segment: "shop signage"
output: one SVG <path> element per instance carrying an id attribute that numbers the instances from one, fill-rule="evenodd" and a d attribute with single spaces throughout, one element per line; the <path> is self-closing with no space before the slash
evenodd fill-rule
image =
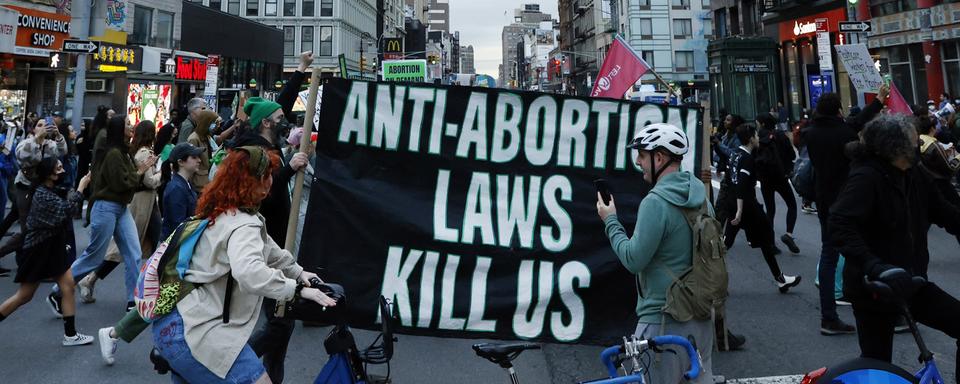
<path id="1" fill-rule="evenodd" d="M 195 58 L 180 56 L 176 58 L 176 73 L 175 77 L 177 80 L 200 81 L 206 81 L 207 77 L 207 64 L 206 59 Z"/>
<path id="2" fill-rule="evenodd" d="M 850 22 L 841 21 L 839 24 L 839 32 L 868 32 L 872 30 L 871 25 L 869 21 L 848 21 Z"/>
<path id="3" fill-rule="evenodd" d="M 817 32 L 838 32 L 838 22 L 842 20 L 847 20 L 847 16 L 844 8 L 837 8 L 829 11 L 798 17 L 778 24 L 779 34 L 782 40 L 791 40 L 802 37 L 812 37 L 811 35 Z M 820 21 L 818 29 L 818 19 L 826 19 Z"/>
<path id="4" fill-rule="evenodd" d="M 86 40 L 65 40 L 64 42 L 63 51 L 67 53 L 92 53 L 99 50 L 99 46 L 98 42 Z"/>
<path id="5" fill-rule="evenodd" d="M 99 42 L 99 49 L 92 54 L 92 66 L 102 72 L 118 72 L 127 71 L 130 66 L 134 66 L 139 59 L 139 51 L 132 47 L 104 42 Z"/>
<path id="6" fill-rule="evenodd" d="M 31 56 L 49 57 L 52 52 L 60 50 L 65 39 L 69 37 L 71 16 L 45 12 L 27 8 L 7 5 L 4 7 L 20 12 L 17 17 L 16 44 L 14 50 L 15 54 Z"/>
<path id="7" fill-rule="evenodd" d="M 816 22 L 809 22 L 801 24 L 795 21 L 795 26 L 793 31 L 795 36 L 798 36 L 816 32 Z"/>
<path id="8" fill-rule="evenodd" d="M 737 64 L 734 64 L 734 72 L 746 73 L 765 72 L 771 72 L 770 64 L 766 63 L 741 63 Z"/>
<path id="9" fill-rule="evenodd" d="M 204 90 L 203 95 L 208 104 L 213 110 L 217 111 L 217 96 L 216 98 L 218 87 L 218 68 L 220 60 L 220 55 L 208 55 L 207 60 Z"/>
<path id="10" fill-rule="evenodd" d="M 404 54 L 403 45 L 403 38 L 383 38 L 384 50 L 384 60 L 394 60 L 403 59 Z"/>
<path id="11" fill-rule="evenodd" d="M 106 23 L 108 28 L 119 31 L 122 31 L 126 21 L 127 11 L 126 0 L 106 0 Z"/>
<path id="12" fill-rule="evenodd" d="M 417 60 L 396 60 L 384 61 L 382 64 L 382 76 L 384 81 L 417 81 L 421 82 L 426 81 L 427 67 L 425 60 L 419 59 Z"/>
<path id="13" fill-rule="evenodd" d="M 708 67 L 708 72 L 711 74 L 717 74 L 721 73 L 721 68 L 720 64 L 713 64 Z"/>
<path id="14" fill-rule="evenodd" d="M 831 44 L 829 36 L 829 32 L 817 32 L 817 43 L 818 61 L 821 71 L 832 71 L 833 69 L 832 63 Z"/>
<path id="15" fill-rule="evenodd" d="M 0 8 L 0 53 L 11 53 L 15 52 L 17 32 L 18 28 L 18 13 L 10 9 Z"/>

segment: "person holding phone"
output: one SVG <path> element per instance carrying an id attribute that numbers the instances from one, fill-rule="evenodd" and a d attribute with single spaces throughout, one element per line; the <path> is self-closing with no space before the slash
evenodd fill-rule
<path id="1" fill-rule="evenodd" d="M 597 209 L 614 252 L 624 267 L 638 276 L 643 297 L 638 297 L 636 312 L 639 317 L 635 335 L 645 338 L 665 334 L 675 334 L 693 337 L 700 346 L 713 346 L 715 337 L 712 320 L 677 321 L 662 311 L 666 301 L 666 292 L 672 281 L 671 273 L 664 273 L 664 268 L 669 268 L 673 275 L 679 275 L 691 268 L 693 255 L 692 231 L 682 210 L 705 208 L 712 217 L 713 209 L 706 201 L 706 186 L 691 172 L 680 170 L 680 164 L 689 147 L 686 135 L 681 129 L 669 124 L 651 124 L 642 129 L 627 148 L 637 150 L 636 165 L 642 168 L 643 179 L 654 186 L 640 204 L 632 237 L 628 236 L 616 213 L 615 199 L 611 196 L 605 182 L 598 180 Z M 664 354 L 649 366 L 649 383 L 675 384 L 681 382 L 684 371 L 689 364 L 684 354 Z M 702 373 L 693 383 L 712 383 L 712 348 L 699 348 L 702 361 Z"/>

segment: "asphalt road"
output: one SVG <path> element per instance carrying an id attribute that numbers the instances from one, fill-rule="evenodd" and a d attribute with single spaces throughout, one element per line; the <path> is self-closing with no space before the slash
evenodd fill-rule
<path id="1" fill-rule="evenodd" d="M 727 308 L 730 328 L 748 338 L 746 350 L 714 354 L 715 372 L 729 379 L 801 374 L 858 355 L 856 335 L 825 337 L 819 334 L 819 303 L 813 283 L 819 251 L 819 229 L 815 215 L 800 214 L 795 236 L 802 251 L 799 255 L 783 254 L 778 258 L 785 273 L 803 275 L 802 284 L 788 294 L 779 294 L 758 251 L 748 248 L 742 234 L 729 254 L 730 288 L 731 297 Z M 46 284 L 31 302 L 0 324 L 0 383 L 169 383 L 168 377 L 154 374 L 147 355 L 152 343 L 148 334 L 131 344 L 121 344 L 115 366 L 103 365 L 97 346 L 61 347 L 62 323 L 51 314 L 43 299 L 50 287 Z M 503 370 L 473 355 L 469 346 L 477 341 L 400 335 L 390 373 L 396 383 L 492 383 L 509 382 Z M 600 348 L 591 346 L 545 345 L 542 351 L 526 351 L 515 363 L 522 383 L 568 383 L 601 377 L 603 373 L 598 356 Z M 298 325 L 289 349 L 287 364 L 287 383 L 311 383 L 327 360 L 322 344 L 329 328 L 308 328 Z M 122 273 L 118 270 L 97 286 L 97 303 L 78 306 L 77 324 L 82 332 L 95 335 L 98 328 L 112 324 L 122 316 L 124 307 Z M 954 237 L 935 227 L 930 233 L 931 279 L 953 295 L 960 295 L 958 244 Z M 929 328 L 921 328 L 930 349 L 936 353 L 938 364 L 945 377 L 952 378 L 955 370 L 956 343 L 947 336 Z M 897 335 L 894 355 L 896 362 L 911 371 L 918 368 L 916 347 L 909 335 Z M 17 289 L 11 278 L 0 278 L 0 298 L 8 297 Z M 356 331 L 358 345 L 367 346 L 376 335 L 366 331 Z M 785 207 L 778 207 L 777 236 L 783 233 Z M 849 307 L 840 307 L 841 318 L 849 322 L 854 321 Z M 86 244 L 85 230 L 75 223 L 81 237 L 78 246 L 82 249 Z M 0 266 L 14 267 L 13 257 L 0 259 Z M 631 325 L 623 334 L 633 333 Z"/>

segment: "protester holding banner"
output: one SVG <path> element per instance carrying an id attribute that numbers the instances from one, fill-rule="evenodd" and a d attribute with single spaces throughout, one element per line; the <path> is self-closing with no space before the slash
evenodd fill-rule
<path id="1" fill-rule="evenodd" d="M 263 297 L 287 301 L 299 296 L 324 306 L 337 304 L 318 289 L 310 287 L 309 279 L 318 277 L 297 264 L 290 253 L 281 249 L 267 234 L 263 217 L 255 211 L 270 190 L 273 182 L 272 172 L 280 166 L 278 156 L 258 146 L 247 146 L 233 149 L 223 162 L 214 180 L 198 202 L 197 215 L 212 222 L 200 237 L 192 260 L 184 275 L 184 279 L 198 286 L 178 302 L 175 311 L 153 322 L 154 342 L 159 352 L 169 363 L 173 371 L 188 382 L 205 383 L 242 383 L 269 382 L 263 365 L 246 342 L 258 320 Z M 229 305 L 229 322 L 224 321 L 224 305 Z"/>
<path id="2" fill-rule="evenodd" d="M 685 133 L 677 127 L 667 124 L 651 124 L 639 132 L 629 147 L 638 150 L 636 165 L 642 168 L 644 181 L 653 184 L 653 189 L 640 204 L 632 238 L 628 236 L 617 216 L 613 196 L 607 205 L 598 192 L 597 211 L 603 221 L 614 252 L 626 269 L 638 276 L 643 294 L 638 300 L 636 312 L 639 317 L 635 335 L 642 338 L 671 334 L 696 339 L 702 360 L 702 373 L 693 383 L 712 383 L 712 348 L 714 337 L 712 320 L 692 320 L 685 322 L 677 322 L 663 311 L 668 288 L 672 282 L 671 275 L 678 276 L 691 268 L 693 254 L 691 229 L 681 209 L 699 210 L 706 202 L 706 186 L 689 171 L 680 171 L 680 160 L 688 151 L 688 141 Z M 689 364 L 682 354 L 662 354 L 652 363 L 647 373 L 648 383 L 671 384 L 680 383 Z M 666 268 L 673 273 L 663 273 Z"/>
<path id="3" fill-rule="evenodd" d="M 800 283 L 802 277 L 783 274 L 775 257 L 774 232 L 771 223 L 756 198 L 757 174 L 756 162 L 752 153 L 759 143 L 759 139 L 756 127 L 751 124 L 742 124 L 735 129 L 738 139 L 742 144 L 731 156 L 730 162 L 726 177 L 732 187 L 736 202 L 735 214 L 726 227 L 724 235 L 726 247 L 730 248 L 740 229 L 745 231 L 749 244 L 754 248 L 760 248 L 766 263 L 781 293 L 785 293 Z"/>

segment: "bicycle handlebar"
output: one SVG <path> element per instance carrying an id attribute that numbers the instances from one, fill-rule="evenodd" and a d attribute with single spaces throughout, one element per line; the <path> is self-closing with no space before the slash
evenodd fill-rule
<path id="1" fill-rule="evenodd" d="M 638 352 L 642 348 L 656 349 L 658 345 L 673 345 L 681 347 L 685 350 L 691 363 L 691 369 L 684 374 L 685 380 L 694 380 L 701 374 L 701 368 L 699 354 L 690 342 L 686 339 L 679 336 L 667 335 L 644 340 L 638 340 L 636 344 L 629 347 Z M 623 344 L 606 348 L 601 354 L 601 360 L 607 369 L 609 377 L 614 378 L 618 376 L 617 368 L 614 364 L 614 359 L 620 354 L 626 352 Z M 625 344 L 632 344 L 628 340 Z"/>

